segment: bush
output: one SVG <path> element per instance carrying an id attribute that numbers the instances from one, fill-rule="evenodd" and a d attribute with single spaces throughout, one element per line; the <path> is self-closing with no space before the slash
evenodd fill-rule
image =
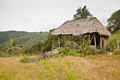
<path id="1" fill-rule="evenodd" d="M 63 47 L 59 48 L 59 49 L 63 56 L 64 55 L 70 55 L 74 56 L 78 55 L 79 51 L 75 49 L 71 49 L 68 47 Z"/>
<path id="2" fill-rule="evenodd" d="M 89 47 L 85 47 L 81 52 L 83 53 L 80 53 L 80 56 L 90 55 L 91 54 L 95 54 L 96 51 L 94 50 L 97 50 Z"/>
<path id="3" fill-rule="evenodd" d="M 59 48 L 59 49 L 61 53 L 67 55 L 71 55 L 76 56 L 78 53 L 78 51 L 73 49 L 71 49 L 68 47 L 63 47 Z"/>
<path id="4" fill-rule="evenodd" d="M 76 56 L 78 54 L 77 50 L 71 49 L 70 49 L 68 53 L 70 55 Z"/>
<path id="5" fill-rule="evenodd" d="M 8 53 L 0 52 L 0 57 L 9 57 L 9 54 Z"/>
<path id="6" fill-rule="evenodd" d="M 35 57 L 23 56 L 20 60 L 20 62 L 25 63 L 33 62 L 37 62 L 41 59 L 37 57 Z"/>
<path id="7" fill-rule="evenodd" d="M 33 57 L 31 58 L 30 58 L 29 62 L 37 62 L 41 59 L 37 57 Z"/>
<path id="8" fill-rule="evenodd" d="M 26 56 L 23 56 L 20 60 L 20 62 L 25 63 L 29 63 L 30 61 L 30 57 Z"/>
<path id="9" fill-rule="evenodd" d="M 107 51 L 113 52 L 117 47 L 117 41 L 120 41 L 120 31 L 117 31 L 117 32 L 113 34 L 110 38 L 109 42 L 106 48 Z"/>
<path id="10" fill-rule="evenodd" d="M 62 47 L 58 49 L 61 51 L 59 52 L 66 54 L 64 55 L 69 55 L 69 53 L 68 53 L 70 49 L 71 48 L 66 47 Z"/>
<path id="11" fill-rule="evenodd" d="M 55 54 L 50 57 L 55 58 L 61 57 L 61 58 L 65 56 L 65 54 L 63 53 L 59 54 Z"/>
<path id="12" fill-rule="evenodd" d="M 110 41 L 106 47 L 106 50 L 112 52 L 113 52 L 114 49 L 116 49 L 117 44 L 116 46 L 117 42 L 116 40 L 111 40 L 113 41 Z"/>
<path id="13" fill-rule="evenodd" d="M 120 54 L 120 50 L 118 49 L 117 49 L 112 52 L 116 55 L 119 55 Z"/>
<path id="14" fill-rule="evenodd" d="M 59 48 L 60 52 L 66 55 L 71 55 L 75 56 L 78 55 L 83 56 L 87 55 L 94 54 L 97 52 L 101 52 L 102 51 L 97 51 L 96 49 L 88 47 L 86 47 L 82 49 L 76 50 L 78 49 L 71 49 L 67 47 L 63 47 Z"/>

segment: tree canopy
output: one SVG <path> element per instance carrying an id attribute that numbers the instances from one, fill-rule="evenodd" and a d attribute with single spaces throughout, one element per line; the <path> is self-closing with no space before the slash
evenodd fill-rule
<path id="1" fill-rule="evenodd" d="M 115 11 L 108 20 L 108 27 L 107 27 L 109 31 L 114 32 L 115 32 L 119 30 L 120 30 L 120 10 L 116 11 Z"/>
<path id="2" fill-rule="evenodd" d="M 89 17 L 87 16 L 92 16 L 88 10 L 86 6 L 82 7 L 84 8 L 81 7 L 76 10 L 76 12 L 78 13 L 74 14 L 73 18 L 74 16 L 74 20 L 79 19 L 83 19 Z"/>

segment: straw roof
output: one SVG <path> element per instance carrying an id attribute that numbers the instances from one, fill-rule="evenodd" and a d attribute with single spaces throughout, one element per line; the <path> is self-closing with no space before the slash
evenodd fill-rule
<path id="1" fill-rule="evenodd" d="M 92 18 L 82 19 L 75 20 L 67 21 L 64 23 L 58 28 L 54 30 L 51 34 L 54 35 L 70 35 L 79 36 L 80 35 L 93 33 L 97 32 L 99 35 L 110 36 L 111 34 L 101 23 L 97 18 L 93 17 Z"/>

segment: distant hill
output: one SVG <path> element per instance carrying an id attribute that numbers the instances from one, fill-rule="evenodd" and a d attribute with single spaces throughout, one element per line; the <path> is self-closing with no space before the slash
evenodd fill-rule
<path id="1" fill-rule="evenodd" d="M 35 32 L 31 33 L 28 33 L 25 35 L 18 38 L 17 38 L 19 43 L 22 44 L 24 44 L 22 45 L 26 48 L 30 48 L 39 42 L 43 40 L 47 39 L 48 33 L 49 32 L 37 33 L 39 32 Z"/>
<path id="2" fill-rule="evenodd" d="M 7 31 L 3 32 L 0 32 L 0 45 L 8 41 L 10 40 L 8 39 L 15 39 L 19 37 L 23 36 L 27 34 L 27 32 L 19 31 Z"/>
<path id="3" fill-rule="evenodd" d="M 18 41 L 18 43 L 22 44 L 26 49 L 29 48 L 30 48 L 34 45 L 38 43 L 39 41 L 44 40 L 46 39 L 49 33 L 47 32 L 32 32 L 18 31 L 7 31 L 3 32 L 0 32 L 0 45 L 1 45 L 7 42 L 11 39 L 17 39 Z"/>

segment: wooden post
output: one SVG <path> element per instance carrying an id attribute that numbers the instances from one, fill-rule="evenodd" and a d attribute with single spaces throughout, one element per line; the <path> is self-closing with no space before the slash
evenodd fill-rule
<path id="1" fill-rule="evenodd" d="M 74 43 L 73 41 L 74 47 L 74 51 L 76 48 L 75 41 Z"/>
<path id="2" fill-rule="evenodd" d="M 54 34 L 52 37 L 52 51 L 54 48 Z"/>
<path id="3" fill-rule="evenodd" d="M 82 36 L 83 46 L 84 48 L 85 46 L 84 35 Z"/>
<path id="4" fill-rule="evenodd" d="M 78 36 L 79 40 L 80 42 L 81 40 L 81 36 Z"/>
<path id="5" fill-rule="evenodd" d="M 106 41 L 104 37 L 104 50 L 106 50 Z"/>
<path id="6" fill-rule="evenodd" d="M 92 43 L 93 38 L 94 40 L 94 35 L 93 35 L 90 40 L 90 43 Z"/>
<path id="7" fill-rule="evenodd" d="M 100 48 L 102 49 L 103 48 L 102 45 L 102 36 L 100 36 Z"/>
<path id="8" fill-rule="evenodd" d="M 118 40 L 117 43 L 117 48 L 120 49 Z"/>
<path id="9" fill-rule="evenodd" d="M 90 35 L 91 34 L 88 35 L 89 45 L 91 44 Z"/>
<path id="10" fill-rule="evenodd" d="M 95 48 L 97 49 L 96 40 L 96 36 L 94 32 L 94 40 Z M 97 55 L 97 51 L 96 49 L 95 52 Z"/>
<path id="11" fill-rule="evenodd" d="M 94 39 L 95 49 L 97 47 L 96 44 L 96 35 L 94 33 Z"/>
<path id="12" fill-rule="evenodd" d="M 65 44 L 66 46 L 66 36 L 64 36 Z"/>
<path id="13" fill-rule="evenodd" d="M 58 47 L 60 47 L 60 39 L 58 35 Z"/>

